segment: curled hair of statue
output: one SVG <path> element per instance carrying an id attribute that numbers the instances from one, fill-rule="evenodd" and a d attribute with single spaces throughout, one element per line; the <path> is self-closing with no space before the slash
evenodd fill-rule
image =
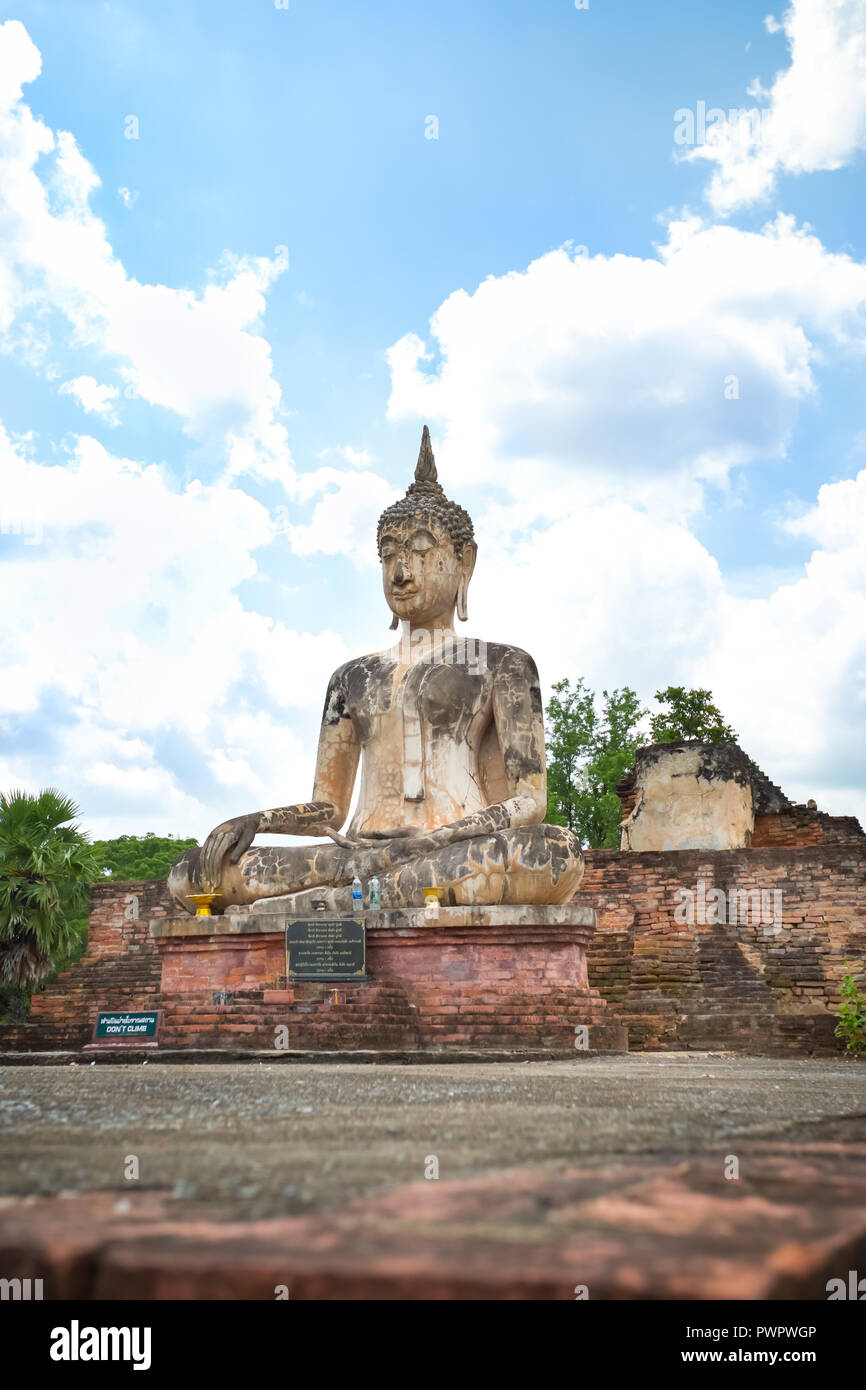
<path id="1" fill-rule="evenodd" d="M 475 544 L 474 529 L 471 517 L 465 509 L 448 498 L 438 480 L 437 470 L 427 425 L 423 429 L 420 448 L 413 481 L 404 496 L 385 510 L 379 519 L 377 533 L 377 547 L 381 557 L 382 534 L 389 523 L 401 525 L 409 518 L 432 518 L 448 535 L 458 555 L 467 543 Z"/>

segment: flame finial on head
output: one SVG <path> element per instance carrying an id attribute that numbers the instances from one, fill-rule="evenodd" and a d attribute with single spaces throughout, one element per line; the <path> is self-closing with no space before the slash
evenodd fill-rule
<path id="1" fill-rule="evenodd" d="M 416 482 L 436 483 L 438 478 L 434 455 L 432 449 L 428 425 L 424 425 L 419 453 L 414 476 Z"/>

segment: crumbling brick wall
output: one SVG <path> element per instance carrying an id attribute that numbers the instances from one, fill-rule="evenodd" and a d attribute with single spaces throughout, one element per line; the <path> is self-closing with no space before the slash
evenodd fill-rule
<path id="1" fill-rule="evenodd" d="M 793 805 L 777 813 L 756 816 L 751 844 L 752 848 L 797 847 L 827 843 L 846 843 L 862 839 L 863 831 L 857 819 L 852 816 L 832 816 L 805 805 Z"/>
<path id="2" fill-rule="evenodd" d="M 631 1048 L 714 1048 L 760 1051 L 787 1049 L 822 1052 L 840 1049 L 833 1032 L 840 1003 L 839 985 L 850 964 L 861 979 L 866 971 L 866 838 L 846 842 L 726 851 L 627 852 L 599 850 L 586 852 L 586 873 L 575 901 L 598 911 L 598 927 L 588 951 L 590 981 L 628 1025 Z M 682 921 L 687 909 L 691 893 L 696 921 Z M 716 890 L 721 894 L 727 920 L 717 921 L 720 902 Z M 702 884 L 704 912 L 699 911 Z"/>

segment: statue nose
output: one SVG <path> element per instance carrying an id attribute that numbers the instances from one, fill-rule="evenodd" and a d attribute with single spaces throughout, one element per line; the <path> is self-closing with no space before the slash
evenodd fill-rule
<path id="1" fill-rule="evenodd" d="M 401 586 L 406 583 L 409 576 L 403 560 L 398 560 L 394 578 L 394 584 Z"/>

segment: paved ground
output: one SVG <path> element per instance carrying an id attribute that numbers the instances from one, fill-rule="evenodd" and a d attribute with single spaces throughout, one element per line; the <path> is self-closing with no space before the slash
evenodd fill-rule
<path id="1" fill-rule="evenodd" d="M 416 1065 L 221 1065 L 0 1066 L 0 1271 L 5 1277 L 42 1278 L 51 1298 L 274 1298 L 276 1289 L 291 1289 L 291 1298 L 573 1299 L 578 1288 L 594 1299 L 827 1298 L 827 1281 L 866 1267 L 866 1065 L 850 1061 L 756 1059 L 714 1054 L 638 1055 L 543 1063 Z M 124 1177 L 134 1156 L 140 1177 Z"/>
<path id="2" fill-rule="evenodd" d="M 704 1054 L 635 1054 L 552 1063 L 447 1065 L 137 1066 L 0 1067 L 0 1194 L 159 1189 L 173 1193 L 179 1214 L 206 1207 L 210 1215 L 252 1219 L 316 1210 L 342 1199 L 422 1179 L 428 1155 L 438 1158 L 440 1179 L 464 1178 L 493 1170 L 528 1166 L 556 1170 L 628 1155 L 681 1157 L 715 1152 L 721 1160 L 749 1138 L 826 1138 L 835 1117 L 861 1117 L 846 1133 L 866 1139 L 866 1065 L 845 1060 L 772 1060 Z M 123 1178 L 128 1155 L 139 1158 L 138 1182 Z"/>

